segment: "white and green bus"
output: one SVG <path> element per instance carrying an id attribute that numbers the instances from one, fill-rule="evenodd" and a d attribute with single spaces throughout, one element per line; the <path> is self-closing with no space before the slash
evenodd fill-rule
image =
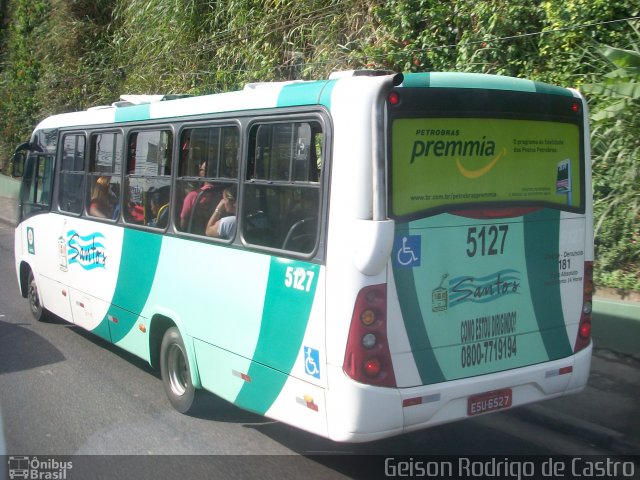
<path id="1" fill-rule="evenodd" d="M 593 249 L 590 152 L 586 102 L 578 92 L 528 80 L 476 74 L 440 73 L 393 74 L 365 71 L 334 74 L 328 80 L 251 84 L 241 91 L 187 98 L 128 96 L 113 105 L 49 117 L 38 125 L 29 141 L 17 148 L 15 163 L 23 178 L 15 240 L 15 259 L 19 286 L 36 319 L 51 312 L 144 359 L 159 369 L 170 403 L 184 414 L 201 407 L 204 389 L 238 406 L 337 441 L 368 441 L 579 391 L 587 383 L 592 348 L 590 336 Z"/>

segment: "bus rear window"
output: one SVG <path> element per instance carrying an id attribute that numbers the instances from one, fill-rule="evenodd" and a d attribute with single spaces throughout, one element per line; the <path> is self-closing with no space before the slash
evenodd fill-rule
<path id="1" fill-rule="evenodd" d="M 398 218 L 425 216 L 445 211 L 484 207 L 499 208 L 505 206 L 542 206 L 571 211 L 583 211 L 582 171 L 579 127 L 573 123 L 550 121 L 485 118 L 397 118 L 392 122 L 391 143 L 391 212 Z"/>

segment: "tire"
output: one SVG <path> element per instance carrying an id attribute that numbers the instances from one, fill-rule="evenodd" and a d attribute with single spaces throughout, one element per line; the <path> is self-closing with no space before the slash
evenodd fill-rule
<path id="1" fill-rule="evenodd" d="M 29 302 L 30 311 L 35 320 L 39 321 L 43 321 L 46 319 L 47 313 L 46 309 L 42 305 L 40 298 L 38 288 L 33 273 L 30 269 L 29 272 L 27 282 L 27 298 Z"/>
<path id="2" fill-rule="evenodd" d="M 195 388 L 191 379 L 191 374 L 186 349 L 183 340 L 177 327 L 171 327 L 165 333 L 161 344 L 160 357 L 160 366 L 162 382 L 167 396 L 173 407 L 179 412 L 185 414 L 192 414 L 200 409 L 201 398 L 203 392 Z"/>

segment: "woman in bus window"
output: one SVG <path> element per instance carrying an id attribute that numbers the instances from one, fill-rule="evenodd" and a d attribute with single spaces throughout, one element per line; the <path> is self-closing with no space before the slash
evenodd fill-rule
<path id="1" fill-rule="evenodd" d="M 106 218 L 113 219 L 114 208 L 117 203 L 117 198 L 110 185 L 110 177 L 104 176 L 98 177 L 92 190 L 90 202 L 88 209 L 88 214 L 95 217 Z"/>
<path id="2" fill-rule="evenodd" d="M 211 208 L 220 197 L 220 193 L 219 189 L 209 182 L 205 180 L 198 189 L 190 191 L 184 198 L 180 216 L 180 229 L 184 231 L 188 229 L 191 220 L 192 223 L 190 233 L 203 234 L 206 226 L 207 218 Z M 205 177 L 207 164 L 204 162 L 200 164 L 199 177 Z M 201 212 L 205 214 L 203 219 Z"/>

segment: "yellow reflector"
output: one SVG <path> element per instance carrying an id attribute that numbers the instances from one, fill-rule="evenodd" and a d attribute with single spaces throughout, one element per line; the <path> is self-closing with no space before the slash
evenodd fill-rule
<path id="1" fill-rule="evenodd" d="M 361 322 L 365 325 L 368 326 L 372 325 L 375 321 L 375 315 L 373 311 L 369 309 L 364 311 L 363 311 L 360 317 Z"/>

